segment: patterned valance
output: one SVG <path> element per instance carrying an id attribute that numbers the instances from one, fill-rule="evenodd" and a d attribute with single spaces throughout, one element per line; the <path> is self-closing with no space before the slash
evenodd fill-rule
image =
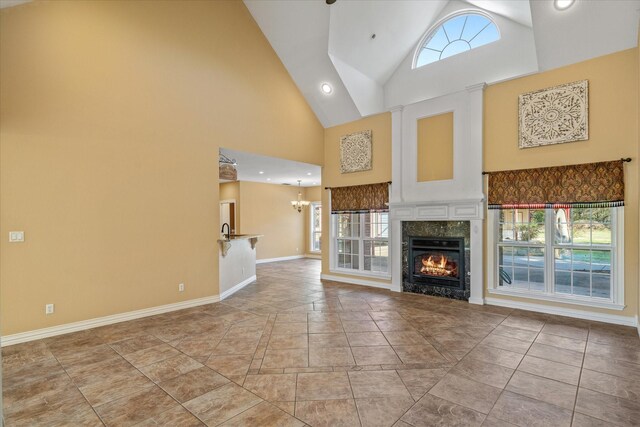
<path id="1" fill-rule="evenodd" d="M 355 186 L 331 188 L 331 213 L 342 213 L 381 212 L 388 211 L 389 191 L 389 182 Z"/>
<path id="2" fill-rule="evenodd" d="M 538 209 L 552 207 L 566 207 L 570 206 L 579 207 L 591 206 L 596 207 L 611 207 L 624 205 L 624 181 L 623 160 L 553 167 L 494 172 L 489 173 L 488 192 L 488 201 L 489 209 L 525 208 Z"/>

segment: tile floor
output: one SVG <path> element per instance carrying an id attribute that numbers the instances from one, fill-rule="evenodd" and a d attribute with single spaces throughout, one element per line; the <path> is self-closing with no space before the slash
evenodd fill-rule
<path id="1" fill-rule="evenodd" d="M 319 281 L 320 261 L 307 259 L 259 265 L 257 281 L 223 302 L 3 348 L 4 409 L 7 426 L 69 425 L 210 426 L 473 426 L 544 425 L 553 426 L 640 425 L 640 342 L 635 329 L 488 306 L 481 307 L 450 300 Z"/>

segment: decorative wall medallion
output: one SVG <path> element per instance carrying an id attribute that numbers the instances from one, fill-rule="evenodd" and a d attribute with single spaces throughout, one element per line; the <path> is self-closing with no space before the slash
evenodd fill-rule
<path id="1" fill-rule="evenodd" d="M 526 148 L 584 140 L 588 140 L 588 81 L 585 80 L 523 94 L 519 96 L 519 148 Z"/>
<path id="2" fill-rule="evenodd" d="M 340 142 L 340 169 L 341 173 L 349 173 L 370 170 L 372 169 L 372 130 L 367 130 L 342 136 Z"/>

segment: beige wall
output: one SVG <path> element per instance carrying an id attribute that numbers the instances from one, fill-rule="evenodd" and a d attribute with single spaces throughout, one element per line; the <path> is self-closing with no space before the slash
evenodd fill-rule
<path id="1" fill-rule="evenodd" d="M 491 171 L 575 164 L 618 159 L 622 157 L 632 157 L 634 161 L 625 164 L 625 272 L 625 301 L 628 307 L 623 311 L 592 310 L 607 312 L 618 315 L 633 316 L 637 315 L 638 299 L 638 196 L 639 188 L 638 165 L 638 50 L 636 48 L 534 75 L 513 80 L 487 87 L 484 96 L 484 170 Z M 518 94 L 583 79 L 589 80 L 589 140 L 527 149 L 518 149 Z M 533 299 L 526 302 L 537 303 Z"/>
<path id="2" fill-rule="evenodd" d="M 323 187 L 334 187 L 359 185 L 391 181 L 391 113 L 383 113 L 345 124 L 325 129 L 324 138 L 324 164 L 322 176 Z M 346 174 L 340 174 L 340 160 L 339 149 L 341 136 L 364 130 L 372 130 L 372 170 Z M 329 203 L 330 191 L 323 191 L 322 196 L 323 210 L 323 220 L 322 227 L 327 237 L 322 240 L 322 273 L 349 277 L 348 275 L 334 274 L 329 271 Z M 390 281 L 369 279 L 373 281 L 380 281 L 384 283 L 390 283 Z"/>
<path id="3" fill-rule="evenodd" d="M 215 244 L 219 231 L 218 146 L 321 165 L 324 131 L 242 2 L 55 1 L 30 3 L 0 11 L 0 170 L 1 209 L 0 240 L 2 335 L 9 334 L 218 294 L 218 250 Z M 26 243 L 8 244 L 6 237 L 9 230 L 25 230 Z M 45 317 L 44 304 L 55 303 L 56 313 Z M 187 285 L 184 294 L 176 291 L 180 281 Z"/>
<path id="4" fill-rule="evenodd" d="M 313 202 L 318 202 L 322 200 L 323 187 L 319 186 L 316 186 L 312 187 L 307 187 L 303 188 L 303 195 L 305 200 Z"/>
<path id="5" fill-rule="evenodd" d="M 298 187 L 240 181 L 240 202 L 241 234 L 263 234 L 257 245 L 256 258 L 260 260 L 300 255 L 304 255 L 305 233 L 305 210 L 299 213 L 293 209 L 290 202 L 297 199 Z"/>
<path id="6" fill-rule="evenodd" d="M 219 186 L 219 200 L 236 200 L 236 204 L 238 202 L 240 195 L 239 197 L 240 186 L 240 182 L 236 181 L 236 182 L 221 183 Z"/>
<path id="7" fill-rule="evenodd" d="M 453 112 L 418 119 L 417 146 L 417 178 L 418 182 L 453 179 Z"/>

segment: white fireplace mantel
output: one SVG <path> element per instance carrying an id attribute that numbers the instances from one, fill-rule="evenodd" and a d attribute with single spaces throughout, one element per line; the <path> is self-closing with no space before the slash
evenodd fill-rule
<path id="1" fill-rule="evenodd" d="M 484 280 L 483 265 L 483 235 L 484 201 L 480 200 L 473 201 L 459 201 L 420 203 L 394 203 L 390 205 L 392 268 L 392 279 L 391 290 L 401 292 L 403 280 L 402 274 L 402 222 L 407 221 L 470 221 L 470 276 L 471 285 L 469 303 L 484 305 L 483 294 L 483 284 Z"/>
<path id="2" fill-rule="evenodd" d="M 435 221 L 444 220 L 453 221 L 478 220 L 484 219 L 484 199 L 468 199 L 461 200 L 422 202 L 413 202 L 407 203 L 403 202 L 389 203 L 391 220 L 396 219 L 402 221 Z"/>

